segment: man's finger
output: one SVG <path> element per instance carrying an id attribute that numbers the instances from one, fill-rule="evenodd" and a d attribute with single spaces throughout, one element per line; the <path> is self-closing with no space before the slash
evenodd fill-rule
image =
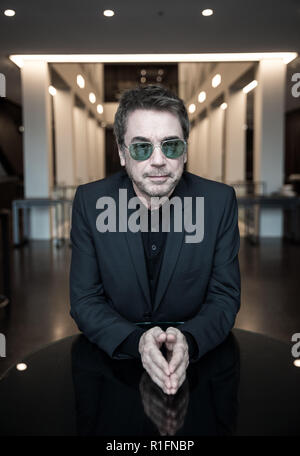
<path id="1" fill-rule="evenodd" d="M 155 338 L 157 342 L 159 345 L 160 348 L 162 344 L 166 341 L 167 337 L 166 333 L 164 332 L 160 333 L 157 337 L 156 335 Z"/>
<path id="2" fill-rule="evenodd" d="M 139 345 L 139 349 L 141 354 L 143 365 L 151 377 L 151 369 L 154 364 L 161 370 L 164 375 L 168 376 L 170 375 L 168 363 L 167 362 L 160 350 L 159 343 L 159 339 L 165 338 L 164 331 L 159 327 L 154 327 L 143 334 L 140 341 Z"/>
<path id="3" fill-rule="evenodd" d="M 166 376 L 170 376 L 170 372 L 168 363 L 159 349 L 159 348 L 154 345 L 150 348 L 148 355 L 150 359 L 150 362 L 154 363 Z"/>
<path id="4" fill-rule="evenodd" d="M 165 344 L 168 350 L 171 351 L 172 351 L 176 342 L 176 336 L 174 334 L 168 333 L 170 334 L 166 334 L 166 339 Z"/>
<path id="5" fill-rule="evenodd" d="M 168 327 L 166 330 L 167 337 L 168 335 L 176 337 L 175 338 L 176 340 L 177 336 L 177 332 L 179 332 L 179 330 L 173 327 Z"/>
<path id="6" fill-rule="evenodd" d="M 171 387 L 171 383 L 170 382 L 169 377 L 167 377 L 161 369 L 150 360 L 148 370 L 148 372 L 151 378 L 156 377 L 154 378 L 159 379 L 160 383 L 159 386 L 162 387 L 162 385 L 166 387 L 166 388 L 170 388 Z"/>
<path id="7" fill-rule="evenodd" d="M 179 365 L 175 373 L 171 374 L 170 379 L 172 387 L 171 388 L 171 394 L 176 394 L 176 393 L 179 389 L 185 380 L 186 378 L 186 368 L 188 364 L 186 361 L 186 356 Z"/>
<path id="8" fill-rule="evenodd" d="M 161 380 L 153 371 L 152 374 L 149 373 L 150 376 L 154 383 L 156 383 L 166 394 L 167 390 L 167 389 L 163 381 L 161 381 Z"/>
<path id="9" fill-rule="evenodd" d="M 168 327 L 166 331 L 166 339 L 165 344 L 168 350 L 171 351 L 172 351 L 177 340 L 176 329 L 172 327 Z"/>
<path id="10" fill-rule="evenodd" d="M 170 380 L 172 385 L 175 385 L 176 388 L 179 389 L 183 382 L 186 377 L 186 371 L 185 364 L 183 361 L 179 366 L 176 372 L 170 376 Z M 173 377 L 174 376 L 176 377 Z"/>
<path id="11" fill-rule="evenodd" d="M 175 372 L 182 361 L 185 355 L 185 351 L 183 347 L 176 345 L 175 349 L 173 350 L 173 354 L 169 363 L 169 367 L 170 373 L 171 374 Z"/>

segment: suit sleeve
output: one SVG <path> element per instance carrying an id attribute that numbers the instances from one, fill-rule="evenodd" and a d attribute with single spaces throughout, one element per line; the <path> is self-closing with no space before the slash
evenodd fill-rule
<path id="1" fill-rule="evenodd" d="M 119 315 L 112 307 L 109 299 L 105 294 L 97 259 L 95 247 L 88 220 L 86 216 L 82 192 L 83 192 L 83 186 L 79 186 L 76 191 L 72 208 L 72 219 L 70 236 L 72 251 L 69 280 L 70 314 L 75 321 L 80 331 L 82 331 L 89 340 L 97 345 L 109 355 L 112 359 L 122 359 L 131 358 L 131 356 L 116 350 L 119 345 L 132 333 L 136 330 L 136 326 Z"/>
<path id="2" fill-rule="evenodd" d="M 240 297 L 241 289 L 240 272 L 238 256 L 240 244 L 240 238 L 238 224 L 238 208 L 236 196 L 233 187 L 230 187 L 219 227 L 215 247 L 213 265 L 205 300 L 197 315 L 182 325 L 180 329 L 191 334 L 194 338 L 198 346 L 198 354 L 192 361 L 197 361 L 206 353 L 214 348 L 226 339 L 235 322 L 236 315 L 240 308 Z"/>

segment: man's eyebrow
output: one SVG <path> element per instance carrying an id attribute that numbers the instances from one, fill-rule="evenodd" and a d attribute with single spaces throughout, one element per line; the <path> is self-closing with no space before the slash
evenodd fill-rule
<path id="1" fill-rule="evenodd" d="M 135 136 L 137 137 L 133 137 L 131 140 L 131 142 L 136 141 L 138 141 L 151 142 L 149 138 L 144 137 L 140 136 Z"/>
<path id="2" fill-rule="evenodd" d="M 162 140 L 162 141 L 174 139 L 182 139 L 178 136 L 166 136 L 168 137 L 164 137 Z"/>
<path id="3" fill-rule="evenodd" d="M 150 142 L 152 141 L 148 138 L 140 136 L 136 136 L 131 139 L 131 142 L 136 141 L 141 141 Z M 180 139 L 180 137 L 178 136 L 167 136 L 162 139 L 162 141 L 174 139 Z"/>

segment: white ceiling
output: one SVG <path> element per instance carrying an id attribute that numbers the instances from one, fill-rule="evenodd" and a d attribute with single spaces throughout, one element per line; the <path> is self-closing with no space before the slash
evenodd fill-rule
<path id="1" fill-rule="evenodd" d="M 39 0 L 21 0 L 5 1 L 1 0 L 0 19 L 0 71 L 6 75 L 7 85 L 7 96 L 13 101 L 21 104 L 21 93 L 19 69 L 7 59 L 9 54 L 26 54 L 104 53 L 197 53 L 220 52 L 266 52 L 293 51 L 300 52 L 300 0 L 208 0 L 204 2 L 196 0 L 152 0 L 148 2 L 144 0 L 89 0 L 85 2 L 81 0 L 52 0 L 48 2 Z M 201 14 L 201 10 L 208 7 L 214 9 L 214 16 L 204 18 Z M 115 10 L 115 17 L 105 18 L 101 13 L 106 7 Z M 6 8 L 16 9 L 16 15 L 11 18 L 4 16 L 2 12 Z"/>
<path id="2" fill-rule="evenodd" d="M 39 0 L 21 0 L 5 1 L 1 0 L 2 9 L 12 7 L 16 10 L 16 16 L 9 18 L 0 13 L 0 52 L 5 54 L 14 53 L 176 53 L 230 52 L 291 51 L 300 51 L 300 0 L 206 0 L 205 2 L 196 0 L 108 0 L 104 1 L 94 0 L 52 0 L 47 2 Z M 210 17 L 201 16 L 201 9 L 208 7 L 214 9 L 214 15 Z M 115 10 L 115 16 L 111 18 L 104 17 L 102 12 L 106 7 Z"/>

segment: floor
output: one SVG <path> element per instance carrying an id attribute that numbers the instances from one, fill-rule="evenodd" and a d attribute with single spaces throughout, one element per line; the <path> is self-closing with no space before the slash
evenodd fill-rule
<path id="1" fill-rule="evenodd" d="M 68 243 L 59 249 L 50 241 L 31 241 L 27 246 L 13 250 L 12 273 L 12 299 L 8 308 L 0 309 L 0 332 L 6 336 L 6 357 L 0 358 L 0 378 L 11 365 L 23 360 L 28 354 L 54 341 L 79 332 L 69 313 L 68 279 L 71 251 Z M 241 309 L 237 317 L 235 327 L 261 333 L 289 343 L 293 334 L 300 331 L 300 282 L 299 278 L 300 262 L 300 246 L 277 239 L 263 239 L 259 245 L 253 246 L 242 237 L 239 257 L 242 281 L 242 292 Z"/>

